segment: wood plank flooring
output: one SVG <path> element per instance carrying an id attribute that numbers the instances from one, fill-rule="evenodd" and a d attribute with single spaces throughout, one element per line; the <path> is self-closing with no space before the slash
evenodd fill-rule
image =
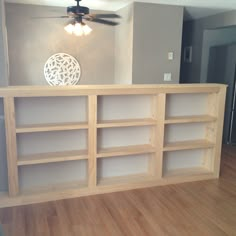
<path id="1" fill-rule="evenodd" d="M 222 159 L 221 176 L 219 180 L 213 180 L 151 188 L 108 194 L 78 198 L 33 205 L 0 209 L 0 222 L 3 226 L 5 232 L 5 236 L 163 236 L 167 235 L 180 236 L 236 236 L 236 147 L 224 147 L 222 153 Z"/>

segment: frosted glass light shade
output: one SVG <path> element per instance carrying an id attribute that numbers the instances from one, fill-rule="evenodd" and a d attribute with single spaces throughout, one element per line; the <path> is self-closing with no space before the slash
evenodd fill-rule
<path id="1" fill-rule="evenodd" d="M 92 30 L 88 25 L 83 25 L 83 29 L 84 35 L 88 35 L 89 34 L 93 31 Z"/>
<path id="2" fill-rule="evenodd" d="M 65 31 L 70 34 L 72 34 L 74 31 L 74 25 L 72 24 L 68 24 L 68 25 L 64 27 Z"/>
<path id="3" fill-rule="evenodd" d="M 81 23 L 76 23 L 74 27 L 74 34 L 77 36 L 82 36 L 83 34 L 83 25 L 82 27 Z"/>
<path id="4" fill-rule="evenodd" d="M 87 35 L 91 33 L 92 31 L 92 29 L 87 25 L 82 22 L 80 23 L 78 22 L 74 24 L 69 24 L 65 27 L 64 28 L 67 33 L 76 35 L 77 36 Z"/>

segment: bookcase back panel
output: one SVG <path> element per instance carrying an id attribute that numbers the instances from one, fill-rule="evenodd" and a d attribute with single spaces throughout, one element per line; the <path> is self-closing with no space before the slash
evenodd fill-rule
<path id="1" fill-rule="evenodd" d="M 20 189 L 25 190 L 37 187 L 49 187 L 55 185 L 61 185 L 74 182 L 85 181 L 87 177 L 87 160 L 80 160 L 78 161 L 74 161 L 58 163 L 53 163 L 31 166 L 25 166 L 19 168 L 19 181 Z"/>
<path id="2" fill-rule="evenodd" d="M 205 139 L 206 128 L 206 124 L 202 123 L 192 123 L 188 124 L 180 124 L 166 125 L 165 132 L 165 142 L 170 142 L 187 141 L 194 140 Z"/>
<path id="3" fill-rule="evenodd" d="M 17 125 L 34 124 L 61 123 L 70 122 L 82 122 L 87 120 L 87 97 L 38 97 L 36 98 L 16 98 L 15 103 L 16 117 Z"/>
<path id="4" fill-rule="evenodd" d="M 164 153 L 164 159 L 163 164 L 164 162 L 163 168 L 164 172 L 166 171 L 178 169 L 188 168 L 197 167 L 201 167 L 203 164 L 204 150 L 200 149 L 195 149 L 197 150 L 190 150 L 178 151 L 168 152 Z"/>
<path id="5" fill-rule="evenodd" d="M 98 160 L 98 178 L 113 177 L 118 176 L 122 176 L 138 174 L 147 173 L 148 169 L 148 163 L 149 157 L 146 153 L 146 155 L 142 155 L 126 156 L 120 157 L 102 158 Z"/>
<path id="6" fill-rule="evenodd" d="M 149 118 L 151 117 L 151 101 L 152 97 L 151 96 L 139 95 L 124 95 L 120 96 L 99 96 L 98 99 L 98 120 L 109 120 L 128 119 Z"/>
<path id="7" fill-rule="evenodd" d="M 184 116 L 199 115 L 203 115 L 207 114 L 207 101 L 208 95 L 206 94 L 169 94 L 167 95 L 166 106 L 166 117 L 177 116 Z"/>
<path id="8" fill-rule="evenodd" d="M 74 150 L 80 150 L 87 149 L 87 130 L 79 130 L 75 131 L 64 131 L 48 132 L 36 133 L 22 134 L 18 135 L 17 140 L 18 154 L 21 155 L 33 154 L 51 152 L 67 151 Z"/>
<path id="9" fill-rule="evenodd" d="M 97 143 L 98 141 L 98 148 L 103 148 L 114 147 L 125 146 L 134 145 L 149 144 L 150 142 L 150 127 L 124 127 L 120 128 L 113 128 L 99 129 L 98 132 Z"/>

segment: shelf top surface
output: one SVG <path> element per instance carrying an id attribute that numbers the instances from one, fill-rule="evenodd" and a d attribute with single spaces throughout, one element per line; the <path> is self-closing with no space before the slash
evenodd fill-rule
<path id="1" fill-rule="evenodd" d="M 203 93 L 218 92 L 222 88 L 226 88 L 228 85 L 218 84 L 165 84 L 153 85 L 148 85 L 88 85 L 66 86 L 57 86 L 53 87 L 49 86 L 16 86 L 0 87 L 0 97 L 27 97 L 50 96 L 75 96 L 98 95 L 108 95 L 143 94 L 170 93 Z"/>

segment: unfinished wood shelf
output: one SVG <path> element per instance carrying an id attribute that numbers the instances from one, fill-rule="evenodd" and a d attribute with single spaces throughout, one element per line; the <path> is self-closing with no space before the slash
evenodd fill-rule
<path id="1" fill-rule="evenodd" d="M 153 177 L 145 173 L 141 173 L 141 174 L 132 175 L 122 176 L 109 177 L 101 178 L 98 181 L 98 185 L 99 187 L 106 186 L 122 185 L 127 184 L 134 184 L 142 182 L 150 181 L 153 180 Z"/>
<path id="2" fill-rule="evenodd" d="M 102 193 L 168 184 L 217 178 L 219 177 L 222 134 L 226 86 L 217 84 L 189 84 L 187 85 L 118 85 L 51 87 L 14 87 L 0 88 L 0 95 L 4 102 L 4 117 L 5 121 L 8 176 L 8 195 L 0 192 L 0 207 L 29 204 Z M 31 108 L 31 98 L 40 109 Z M 45 182 L 45 187 L 38 186 L 38 179 Z M 70 183 L 69 176 L 76 177 L 76 181 Z M 63 112 L 61 104 L 65 104 L 67 113 Z M 51 115 L 45 116 L 41 111 L 47 111 Z M 55 173 L 60 174 L 60 178 L 53 177 Z M 54 111 L 50 113 L 52 106 Z M 195 125 L 201 125 L 199 129 Z"/>
<path id="3" fill-rule="evenodd" d="M 97 124 L 97 128 L 107 128 L 124 127 L 141 126 L 145 126 L 156 125 L 157 120 L 145 118 L 143 119 L 131 119 L 117 120 L 113 120 L 101 121 Z"/>
<path id="4" fill-rule="evenodd" d="M 168 143 L 164 146 L 163 151 L 169 151 L 186 150 L 191 149 L 212 148 L 214 147 L 214 143 L 210 142 L 206 140 L 192 140 L 190 141 L 184 141 Z"/>
<path id="5" fill-rule="evenodd" d="M 88 151 L 86 150 L 80 150 L 78 151 L 70 151 L 58 152 L 48 153 L 36 154 L 20 156 L 18 158 L 17 165 L 20 166 L 32 165 L 41 164 L 51 163 L 62 162 L 71 161 L 88 159 Z"/>
<path id="6" fill-rule="evenodd" d="M 184 168 L 173 170 L 169 170 L 164 173 L 163 177 L 166 178 L 184 177 L 188 177 L 206 175 L 212 175 L 213 173 L 213 172 L 206 168 L 202 167 L 194 167 L 192 168 Z"/>
<path id="7" fill-rule="evenodd" d="M 196 116 L 181 116 L 167 117 L 165 121 L 165 124 L 173 124 L 190 123 L 207 122 L 212 122 L 217 120 L 217 118 L 213 116 L 207 115 L 196 115 L 198 116 L 194 115 Z"/>
<path id="8" fill-rule="evenodd" d="M 156 148 L 151 145 L 145 144 L 146 145 L 142 145 L 124 146 L 107 148 L 103 148 L 99 149 L 97 154 L 97 158 L 102 158 L 116 156 L 125 156 L 138 154 L 153 153 L 156 151 Z"/>
<path id="9" fill-rule="evenodd" d="M 66 192 L 71 192 L 71 193 L 78 190 L 83 190 L 87 188 L 88 186 L 88 184 L 86 180 L 80 180 L 80 181 L 65 183 L 61 184 L 57 184 L 45 187 L 41 187 L 26 189 L 22 189 L 20 193 L 24 196 L 30 197 L 28 196 L 34 196 L 38 195 L 42 197 L 43 196 L 47 196 L 48 198 L 51 194 L 49 193 L 55 193 L 55 192 L 59 195 L 64 195 L 66 190 Z"/>
<path id="10" fill-rule="evenodd" d="M 16 132 L 17 134 L 24 133 L 43 132 L 56 131 L 58 131 L 75 130 L 84 129 L 88 129 L 88 123 L 84 122 L 72 122 L 68 123 L 64 123 L 56 124 L 58 123 L 42 124 L 34 124 L 17 126 L 16 128 Z"/>

